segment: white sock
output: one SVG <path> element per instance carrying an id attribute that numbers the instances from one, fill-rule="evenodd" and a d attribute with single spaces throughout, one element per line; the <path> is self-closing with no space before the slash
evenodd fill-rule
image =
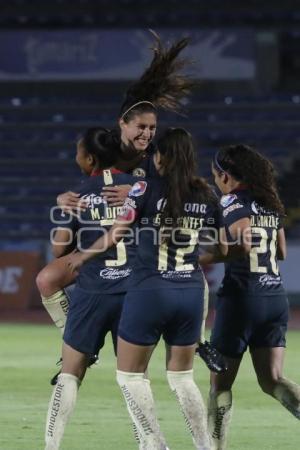
<path id="1" fill-rule="evenodd" d="M 214 393 L 210 393 L 208 403 L 208 423 L 209 431 L 212 441 L 212 450 L 225 450 L 229 427 L 232 414 L 232 391 L 218 391 Z"/>
<path id="2" fill-rule="evenodd" d="M 174 392 L 179 403 L 188 428 L 192 435 L 194 444 L 198 450 L 210 450 L 210 442 L 207 425 L 207 415 L 205 406 L 200 392 L 193 378 L 193 370 L 189 370 L 187 371 L 167 371 L 167 377 L 171 390 Z"/>
<path id="3" fill-rule="evenodd" d="M 64 333 L 64 330 L 67 316 L 69 307 L 69 302 L 64 290 L 60 290 L 48 297 L 42 297 L 42 302 L 45 308 L 56 326 L 56 327 L 60 329 L 62 334 Z"/>
<path id="4" fill-rule="evenodd" d="M 285 378 L 280 378 L 278 381 L 273 393 L 273 396 L 286 408 L 298 419 L 300 419 L 300 386 L 293 382 Z"/>
<path id="5" fill-rule="evenodd" d="M 155 412 L 155 407 L 149 381 L 144 379 L 144 373 L 133 373 L 117 370 L 117 381 L 120 387 L 126 402 L 127 408 L 132 420 L 135 424 L 141 438 L 140 449 L 145 450 L 166 450 L 166 444 L 160 429 Z"/>
<path id="6" fill-rule="evenodd" d="M 58 381 L 54 389 L 49 403 L 45 434 L 45 444 L 46 442 L 45 450 L 55 450 L 59 449 L 60 443 L 63 436 L 66 425 L 74 409 L 77 397 L 78 389 L 80 385 L 80 381 L 76 376 L 62 372 L 58 377 Z"/>

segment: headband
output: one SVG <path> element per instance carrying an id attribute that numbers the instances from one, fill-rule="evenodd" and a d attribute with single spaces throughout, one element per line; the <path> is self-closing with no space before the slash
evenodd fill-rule
<path id="1" fill-rule="evenodd" d="M 226 172 L 221 166 L 219 162 L 218 163 L 218 159 L 219 151 L 215 154 L 214 160 L 214 164 L 217 169 L 222 172 Z"/>
<path id="2" fill-rule="evenodd" d="M 149 104 L 155 109 L 156 109 L 155 105 L 152 102 L 148 101 L 140 101 L 136 103 L 131 106 L 121 115 L 121 119 L 123 119 L 126 114 L 135 107 L 141 104 L 145 103 Z"/>

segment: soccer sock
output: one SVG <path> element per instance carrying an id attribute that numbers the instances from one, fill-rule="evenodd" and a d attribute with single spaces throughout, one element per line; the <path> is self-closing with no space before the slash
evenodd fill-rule
<path id="1" fill-rule="evenodd" d="M 60 443 L 63 436 L 66 425 L 74 409 L 77 397 L 77 393 L 80 385 L 80 380 L 74 375 L 65 373 L 61 373 L 58 377 L 57 383 L 54 389 L 49 403 L 45 434 L 45 444 L 46 442 L 45 450 L 55 450 L 59 449 Z"/>
<path id="2" fill-rule="evenodd" d="M 280 378 L 277 382 L 276 386 L 273 393 L 273 396 L 287 409 L 298 419 L 300 419 L 300 386 L 293 382 L 285 378 Z"/>
<path id="3" fill-rule="evenodd" d="M 160 429 L 155 412 L 154 402 L 150 386 L 149 381 L 144 379 L 144 373 L 133 373 L 117 370 L 117 381 L 120 387 L 126 402 L 127 408 L 130 415 L 138 430 L 141 440 L 140 449 L 147 450 L 166 450 L 166 444 Z"/>
<path id="4" fill-rule="evenodd" d="M 206 321 L 208 313 L 209 295 L 209 289 L 208 284 L 204 276 L 203 275 L 204 281 L 204 297 L 203 312 L 201 329 L 200 334 L 200 343 L 204 343 L 205 341 L 205 329 Z"/>
<path id="5" fill-rule="evenodd" d="M 59 328 L 63 335 L 66 321 L 66 319 L 69 307 L 69 302 L 64 290 L 60 290 L 48 297 L 42 297 L 42 302 L 44 306 L 57 328 Z"/>
<path id="6" fill-rule="evenodd" d="M 189 370 L 187 371 L 167 371 L 167 377 L 171 390 L 174 392 L 179 403 L 188 428 L 192 435 L 194 444 L 198 450 L 210 450 L 210 443 L 207 425 L 207 415 L 205 406 L 200 392 L 193 378 L 193 370 Z"/>
<path id="7" fill-rule="evenodd" d="M 228 434 L 229 427 L 232 414 L 232 391 L 218 391 L 214 393 L 210 393 L 209 397 L 208 406 L 208 423 L 209 431 L 212 441 L 212 450 L 225 450 L 226 446 L 226 441 Z"/>

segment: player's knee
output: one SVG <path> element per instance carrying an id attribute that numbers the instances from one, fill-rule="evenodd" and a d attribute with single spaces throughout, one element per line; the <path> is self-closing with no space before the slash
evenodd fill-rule
<path id="1" fill-rule="evenodd" d="M 211 393 L 215 393 L 221 391 L 231 391 L 234 380 L 230 379 L 227 377 L 225 377 L 221 374 L 211 374 L 210 387 L 210 391 Z"/>
<path id="2" fill-rule="evenodd" d="M 40 271 L 36 278 L 36 284 L 38 288 L 41 295 L 45 297 L 47 297 L 53 294 L 57 289 L 56 277 L 54 276 L 53 271 L 46 267 Z"/>
<path id="3" fill-rule="evenodd" d="M 258 381 L 259 385 L 263 392 L 269 395 L 273 395 L 274 390 L 280 378 L 278 376 L 274 375 L 269 375 L 271 376 L 258 376 Z"/>
<path id="4" fill-rule="evenodd" d="M 129 383 L 140 382 L 144 382 L 144 373 L 140 373 L 126 372 L 120 370 L 116 370 L 116 379 L 118 384 L 123 391 Z"/>
<path id="5" fill-rule="evenodd" d="M 42 269 L 38 274 L 36 278 L 36 284 L 41 294 L 44 295 L 44 291 L 47 289 L 48 285 L 48 279 L 47 272 L 45 272 L 45 269 Z"/>

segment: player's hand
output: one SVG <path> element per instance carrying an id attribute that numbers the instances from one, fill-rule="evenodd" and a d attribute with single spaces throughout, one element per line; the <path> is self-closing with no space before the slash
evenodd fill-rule
<path id="1" fill-rule="evenodd" d="M 122 206 L 128 194 L 131 189 L 132 185 L 120 185 L 118 186 L 111 186 L 103 187 L 101 194 L 110 206 Z"/>
<path id="2" fill-rule="evenodd" d="M 81 194 L 70 191 L 58 195 L 57 200 L 57 204 L 63 211 L 73 215 L 78 215 L 79 212 L 83 212 L 85 211 L 87 206 L 87 202 L 84 200 L 80 199 L 80 195 Z"/>
<path id="3" fill-rule="evenodd" d="M 82 253 L 80 252 L 75 252 L 71 254 L 70 253 L 67 264 L 71 273 L 74 274 L 78 274 L 78 272 L 80 268 L 83 264 L 84 262 L 84 258 Z"/>

